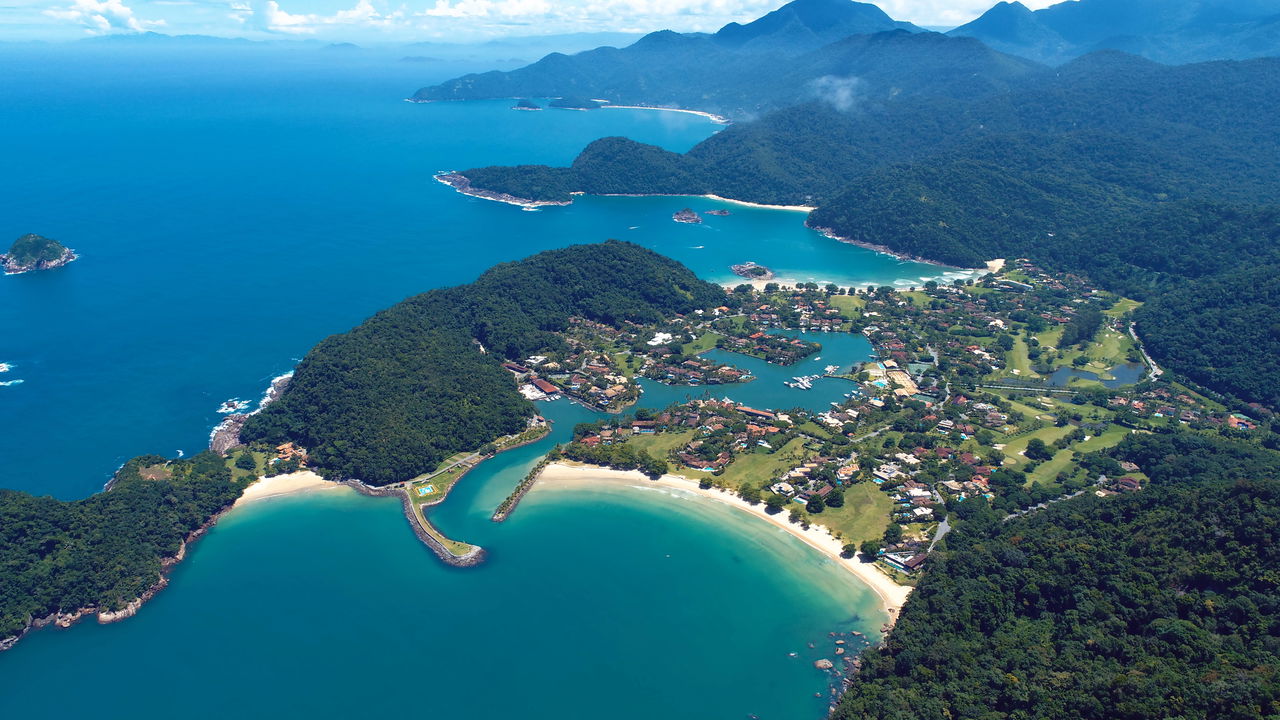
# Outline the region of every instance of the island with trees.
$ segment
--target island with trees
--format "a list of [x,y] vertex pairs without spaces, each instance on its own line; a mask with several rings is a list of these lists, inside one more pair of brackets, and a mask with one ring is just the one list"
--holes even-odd
[[6,274],[18,274],[32,271],[49,270],[64,266],[78,258],[75,252],[55,240],[35,234],[27,234],[17,239],[6,254],[0,254],[0,266]]

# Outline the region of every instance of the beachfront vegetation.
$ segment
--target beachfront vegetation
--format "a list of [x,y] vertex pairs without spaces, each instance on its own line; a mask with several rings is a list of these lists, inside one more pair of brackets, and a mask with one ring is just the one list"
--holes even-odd
[[[1273,406],[1280,402],[1280,349],[1280,335],[1265,313],[1275,305],[1280,272],[1279,211],[1264,204],[1280,200],[1280,142],[1271,119],[1280,113],[1280,59],[1165,67],[1118,53],[1099,53],[1075,60],[1056,72],[1029,75],[1001,94],[910,96],[844,114],[823,103],[800,104],[727,129],[682,155],[617,137],[594,142],[567,168],[490,168],[465,172],[477,185],[537,199],[537,185],[553,189],[556,199],[568,199],[571,191],[603,193],[717,194],[756,202],[819,205],[808,222],[844,237],[955,265],[977,268],[993,257],[1029,257],[1050,270],[1085,274],[1107,290],[1148,304],[1133,311],[1153,356],[1173,370],[1228,395]],[[986,68],[986,81],[1003,84],[1008,76]]]
[[152,587],[160,578],[164,559],[176,556],[185,538],[237,499],[250,480],[243,476],[234,480],[224,458],[208,452],[186,459],[168,460],[158,456],[142,456],[129,461],[117,472],[109,491],[71,502],[0,489],[0,639],[20,632],[31,620],[88,607],[117,611]]
[[833,717],[837,720],[861,718],[930,719],[941,717],[988,718],[1266,718],[1280,712],[1277,641],[1280,636],[1280,591],[1271,576],[1280,560],[1280,457],[1269,451],[1190,433],[1131,436],[1110,454],[1146,468],[1150,485],[1140,493],[1103,498],[1090,494],[1005,523],[997,513],[975,506],[924,575],[883,649],[869,652]]
[[468,285],[430,291],[384,310],[348,333],[329,337],[306,355],[282,397],[247,422],[243,435],[247,441],[296,442],[309,450],[312,465],[328,475],[385,484],[420,476],[457,451],[475,449],[501,436],[522,432],[534,411],[500,363],[550,349],[564,350],[563,332],[572,316],[610,325],[626,322],[648,322],[718,304],[724,296],[719,287],[701,281],[678,263],[626,242],[612,241],[545,252],[521,261],[497,265]]

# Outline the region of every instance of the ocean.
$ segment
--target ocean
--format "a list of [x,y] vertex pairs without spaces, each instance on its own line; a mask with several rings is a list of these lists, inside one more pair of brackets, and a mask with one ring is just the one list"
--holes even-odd
[[[468,69],[312,54],[141,54],[0,48],[0,141],[9,169],[0,179],[0,245],[30,231],[57,238],[82,256],[60,270],[0,278],[0,396],[0,486],[71,500],[97,492],[125,459],[143,453],[196,453],[205,446],[223,400],[254,400],[318,341],[413,293],[471,280],[491,264],[570,244],[620,237],[675,257],[709,280],[731,281],[728,265],[753,259],[790,278],[854,285],[915,285],[946,271],[835,242],[804,228],[801,213],[750,208],[695,198],[582,198],[572,206],[531,211],[459,195],[433,179],[435,172],[498,163],[568,163],[590,140],[616,134],[683,151],[721,128],[697,115],[629,110],[512,112],[508,101],[419,105],[402,101],[418,87]],[[591,413],[566,402],[546,408],[558,424],[555,438],[502,455],[468,476],[434,518],[446,532],[489,548],[491,561],[474,571],[444,568],[414,539],[394,502],[336,492],[267,501],[230,514],[196,545],[164,591],[126,623],[33,633],[0,658],[0,714],[9,717],[295,715],[330,717],[412,711],[443,718],[556,717],[816,718],[825,708],[826,679],[811,667],[831,631],[875,631],[883,620],[870,593],[803,544],[761,523],[744,522],[721,507],[627,487],[535,491],[507,524],[489,524],[488,514],[550,445]],[[766,378],[729,392],[762,405],[784,390],[778,368]],[[846,337],[820,364],[850,364],[866,357],[865,340]],[[670,214],[684,207],[731,210],[696,227],[674,224]],[[847,390],[833,379],[800,399],[821,408]],[[673,389],[652,388],[654,405],[682,395]]]

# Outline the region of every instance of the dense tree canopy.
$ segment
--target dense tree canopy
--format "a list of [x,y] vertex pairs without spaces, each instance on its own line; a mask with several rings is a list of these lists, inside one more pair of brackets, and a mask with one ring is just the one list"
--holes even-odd
[[698,280],[686,267],[633,244],[612,241],[545,252],[522,261],[497,265],[468,285],[430,291],[384,310],[350,332],[325,339],[304,358],[283,397],[249,420],[242,435],[248,440],[296,441],[309,449],[314,464],[331,475],[384,484],[408,479],[430,470],[453,453],[477,448],[501,435],[521,431],[534,408],[518,394],[511,375],[499,365],[504,360],[518,360],[563,342],[557,334],[573,315],[615,325],[624,321],[648,322],[718,304],[724,297],[719,287]]
[[20,632],[30,619],[92,606],[104,609],[119,609],[142,594],[159,580],[162,559],[175,556],[184,538],[234,501],[243,491],[245,481],[235,481],[222,458],[210,452],[189,459],[168,461],[158,456],[143,456],[129,461],[117,474],[110,490],[79,501],[68,502],[0,489],[0,638]]
[[858,718],[929,719],[1071,718],[1120,720],[1275,717],[1280,711],[1280,589],[1273,578],[1280,556],[1280,460],[1272,453],[1186,433],[1168,436],[1134,436],[1117,449],[1116,456],[1139,463],[1151,477],[1149,487],[1137,494],[1107,498],[1088,495],[1006,523],[993,511],[969,518],[952,534],[911,597],[883,651],[872,651],[834,715],[837,720]]

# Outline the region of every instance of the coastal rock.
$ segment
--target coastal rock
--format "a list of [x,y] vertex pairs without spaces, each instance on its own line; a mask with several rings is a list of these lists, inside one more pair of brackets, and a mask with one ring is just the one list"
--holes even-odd
[[821,670],[828,670],[833,668],[834,664],[831,660],[823,658],[818,660],[814,662],[814,668]]
[[685,208],[677,212],[673,216],[673,220],[676,222],[690,224],[700,224],[704,221],[696,212],[689,208]]
[[26,234],[15,241],[7,254],[0,254],[0,265],[6,274],[17,274],[32,271],[49,270],[64,266],[78,258],[75,252],[56,241],[36,234]]
[[491,191],[472,187],[470,179],[458,173],[448,172],[435,175],[436,180],[453,188],[460,193],[474,197],[530,208],[546,206],[566,206],[572,204],[567,201],[537,201],[527,198],[518,197],[510,194]]
[[705,211],[705,215],[720,216],[728,216],[732,214],[729,210],[721,209],[713,210]]
[[767,280],[772,279],[776,276],[771,269],[750,261],[745,263],[732,265],[731,270],[737,275],[749,279],[760,279]]

